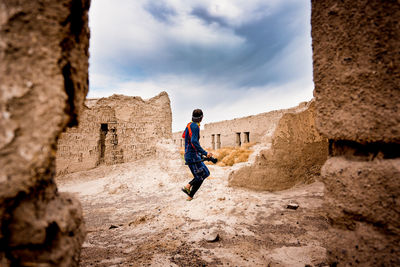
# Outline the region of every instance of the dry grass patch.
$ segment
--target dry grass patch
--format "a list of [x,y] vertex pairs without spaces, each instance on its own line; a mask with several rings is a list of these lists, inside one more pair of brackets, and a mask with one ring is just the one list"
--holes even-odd
[[216,150],[211,150],[211,151],[218,160],[217,166],[231,166],[237,163],[244,162],[246,162],[253,151],[251,147],[256,144],[252,143],[245,143],[247,144],[243,144],[243,146],[239,147],[226,147]]
[[[209,148],[205,149],[207,151],[212,153],[214,157],[218,159],[218,161],[217,165],[220,166],[231,166],[237,163],[244,162],[248,161],[248,159],[250,155],[253,151],[251,148],[256,144],[254,143],[246,143],[239,147],[225,147],[220,149],[214,150]],[[180,148],[180,153],[183,159],[184,159],[184,154],[185,152],[183,147]],[[209,164],[214,164],[212,163],[207,161],[204,163]]]

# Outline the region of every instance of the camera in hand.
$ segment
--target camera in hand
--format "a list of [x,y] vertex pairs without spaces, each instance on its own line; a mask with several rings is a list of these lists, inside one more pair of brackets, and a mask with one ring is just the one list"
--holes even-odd
[[216,163],[218,162],[218,159],[213,157],[207,157],[203,156],[203,161],[210,161],[215,164]]

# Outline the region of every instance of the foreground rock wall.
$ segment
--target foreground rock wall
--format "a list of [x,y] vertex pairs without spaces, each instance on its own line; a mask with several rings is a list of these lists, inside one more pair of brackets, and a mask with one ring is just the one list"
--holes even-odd
[[315,112],[315,102],[311,101],[306,110],[302,111],[284,114],[280,120],[273,135],[271,147],[270,149],[261,150],[256,157],[254,162],[246,165],[231,173],[229,177],[229,185],[249,188],[257,190],[265,190],[274,191],[287,189],[299,183],[311,181],[315,176],[319,175],[321,167],[326,160],[328,155],[328,141],[324,138],[316,131],[314,114]]
[[54,180],[55,166],[56,141],[61,132],[68,126],[76,125],[79,112],[88,89],[88,55],[89,35],[87,13],[90,1],[78,0],[43,1],[0,0],[0,167],[0,266],[77,266],[84,235],[84,227],[80,204],[70,196],[58,193]]
[[114,95],[108,98],[94,99],[87,100],[80,122],[78,127],[71,128],[62,134],[58,142],[58,148],[56,160],[57,175],[78,171],[87,170],[102,164],[110,165],[119,163],[130,162],[139,159],[155,155],[156,151],[156,143],[163,138],[171,138],[171,131],[172,117],[169,97],[165,91],[156,96],[146,101],[138,97],[132,97],[120,95]]
[[324,1],[312,0],[312,27],[315,93],[317,114],[316,121],[317,129],[330,139],[330,158],[325,164],[322,170],[323,179],[326,186],[325,204],[327,213],[334,229],[326,244],[330,263],[337,263],[341,266],[357,265],[362,266],[400,266],[400,88],[400,55],[399,51],[400,37],[400,1],[336,1],[330,0]]

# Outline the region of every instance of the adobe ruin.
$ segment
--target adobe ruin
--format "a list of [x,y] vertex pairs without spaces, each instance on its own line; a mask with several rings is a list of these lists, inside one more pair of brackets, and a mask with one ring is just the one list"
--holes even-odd
[[[313,60],[316,106],[316,127],[330,142],[329,158],[322,169],[323,180],[326,186],[326,211],[333,227],[331,238],[326,241],[330,264],[370,266],[382,265],[391,266],[399,265],[400,221],[399,199],[400,167],[399,151],[400,141],[400,89],[400,56],[398,52],[400,5],[398,1],[322,1],[312,0],[312,22]],[[77,125],[79,113],[88,89],[88,48],[89,30],[87,26],[87,12],[90,0],[32,1],[16,1],[0,0],[0,154],[0,234],[1,238],[0,261],[1,266],[35,265],[78,266],[80,247],[84,238],[84,226],[79,203],[68,195],[59,193],[54,182],[57,137],[68,127]]]
[[103,164],[109,165],[133,161],[142,158],[150,157],[156,153],[156,143],[164,138],[171,139],[171,131],[172,117],[169,97],[165,91],[146,101],[139,97],[132,97],[120,95],[114,95],[110,97],[98,99],[88,99],[85,104],[80,121],[79,126],[71,128],[61,134],[57,144],[58,148],[56,158],[56,167],[57,175],[61,175],[73,172],[87,170]]
[[[201,132],[201,146],[210,149],[217,149],[225,147],[238,147],[250,142],[258,144],[254,154],[247,163],[241,164],[229,175],[229,185],[257,190],[263,190],[274,191],[288,189],[299,183],[307,183],[315,180],[320,174],[320,170],[328,155],[328,141],[318,133],[315,127],[315,101],[301,103],[297,106],[289,109],[276,110],[255,115],[206,124]],[[173,133],[174,143],[182,147],[184,142],[180,132]]]
[[[269,142],[278,122],[285,113],[292,112],[304,109],[308,102],[304,102],[293,108],[270,111],[250,116],[249,116],[205,124],[204,129],[200,131],[201,137],[201,145],[206,148],[215,149],[226,147],[239,147],[244,144],[249,143],[262,143]],[[181,147],[185,146],[182,137],[183,128],[182,131],[173,133],[173,137],[174,143]]]
[[236,186],[250,188],[256,190],[262,190],[275,191],[287,189],[301,183],[309,183],[314,181],[319,178],[321,167],[327,159],[328,153],[328,140],[319,134],[315,127],[315,101],[311,101],[304,108],[292,110],[291,112],[286,112],[273,128],[272,142],[264,144],[264,149],[255,152],[255,157],[247,163],[245,163],[229,174],[229,186]]
[[325,241],[330,263],[342,266],[356,265],[365,266],[400,266],[400,102],[400,55],[399,51],[400,37],[400,1],[338,1],[330,0],[324,1],[312,0],[312,22],[313,69],[316,103],[316,125],[318,130],[330,140],[330,157],[322,168],[322,176],[326,187],[325,196],[325,209],[333,227],[331,238]]

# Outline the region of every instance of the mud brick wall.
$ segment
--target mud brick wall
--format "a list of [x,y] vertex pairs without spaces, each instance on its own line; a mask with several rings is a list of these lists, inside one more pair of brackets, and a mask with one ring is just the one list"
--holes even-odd
[[62,134],[58,142],[58,148],[56,160],[56,168],[59,175],[78,171],[87,170],[103,164],[109,165],[133,161],[142,158],[150,157],[156,153],[156,143],[164,138],[171,138],[171,132],[172,116],[169,98],[167,92],[162,92],[157,96],[145,101],[138,97],[132,97],[120,95],[114,95],[108,98],[94,99],[87,100],[86,105],[82,113],[82,117],[78,127],[71,128]]
[[244,187],[256,190],[261,190],[276,191],[290,188],[299,183],[305,183],[313,181],[315,177],[320,175],[321,167],[327,159],[328,153],[328,140],[319,134],[315,127],[315,102],[311,101],[303,111],[285,113],[279,121],[273,135],[271,148],[259,151],[254,161],[230,173],[229,178],[229,186],[235,186]]
[[358,265],[363,266],[400,266],[400,71],[400,1],[356,1],[350,0],[338,1],[328,0],[324,1],[312,0],[312,29],[313,61],[316,104],[316,125],[319,131],[330,139],[330,157],[321,170],[326,187],[325,204],[327,213],[333,227],[331,237],[326,243],[330,263],[336,263],[340,266]]
[[0,266],[78,266],[81,245],[84,238],[84,226],[80,204],[69,195],[58,193],[54,180],[55,170],[55,159],[57,138],[66,127],[76,125],[80,114],[80,110],[88,90],[88,56],[89,34],[87,13],[90,1],[82,0],[39,0],[35,1],[21,0],[0,0],[0,228]]
[[[271,142],[271,138],[274,131],[280,118],[286,113],[304,109],[307,103],[304,102],[295,107],[287,109],[276,110],[255,115],[240,118],[236,118],[232,120],[226,120],[218,122],[210,123],[204,125],[204,130],[201,130],[201,137],[200,141],[202,146],[205,148],[217,149],[223,147],[233,147],[240,146],[246,143],[254,143]],[[182,131],[173,133],[173,139],[175,144],[182,147],[184,146],[184,141],[181,137],[184,129],[187,125],[183,125]]]

